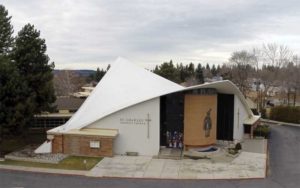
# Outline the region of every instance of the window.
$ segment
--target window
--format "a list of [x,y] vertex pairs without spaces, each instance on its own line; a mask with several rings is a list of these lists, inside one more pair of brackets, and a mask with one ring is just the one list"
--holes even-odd
[[100,148],[100,141],[90,141],[90,148]]

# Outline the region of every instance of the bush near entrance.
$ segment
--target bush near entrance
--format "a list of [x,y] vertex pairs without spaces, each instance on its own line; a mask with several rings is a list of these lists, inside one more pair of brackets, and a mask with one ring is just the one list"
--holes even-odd
[[280,121],[292,123],[300,123],[300,107],[286,106],[277,106],[273,108],[272,107],[270,114],[270,119]]
[[260,125],[254,130],[253,134],[254,132],[254,137],[265,137],[263,138],[268,139],[270,136],[270,129],[268,125]]

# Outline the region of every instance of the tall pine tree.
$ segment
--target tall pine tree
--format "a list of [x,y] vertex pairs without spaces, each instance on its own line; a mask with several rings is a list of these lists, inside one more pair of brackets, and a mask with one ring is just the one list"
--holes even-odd
[[17,68],[18,68],[20,75],[24,82],[26,82],[29,88],[28,96],[33,97],[34,105],[33,109],[35,113],[39,113],[43,111],[47,111],[51,110],[51,104],[55,101],[55,97],[53,83],[53,76],[52,72],[54,67],[54,63],[49,63],[49,58],[46,52],[47,48],[44,39],[40,38],[40,32],[34,28],[34,26],[30,24],[26,24],[18,34],[15,42],[15,46],[13,50],[13,57]]
[[215,66],[215,65],[214,63],[211,69],[211,72],[213,76],[217,76],[217,70]]
[[31,98],[26,98],[26,93],[28,92],[28,88],[25,82],[21,79],[17,69],[12,62],[10,62],[9,58],[1,56],[0,59],[0,101],[1,99],[0,108],[0,127],[3,128],[0,132],[5,129],[8,132],[15,135],[21,132],[25,126],[29,123],[30,119],[31,110]]
[[200,84],[204,83],[204,77],[203,68],[201,64],[202,63],[199,63],[195,71],[195,75],[197,80]]
[[99,67],[98,67],[95,74],[94,75],[94,80],[98,82],[103,78],[106,72],[106,70],[105,72],[102,68],[100,71]]
[[188,73],[187,78],[193,78],[195,73],[195,68],[193,63],[191,62],[190,64],[185,67],[187,67],[187,71]]
[[[22,129],[19,128],[24,126],[25,114],[25,110],[26,106],[23,97],[22,92],[26,91],[25,85],[23,83],[20,79],[17,70],[13,65],[9,57],[13,41],[12,32],[13,34],[13,28],[10,22],[11,17],[9,16],[7,11],[4,6],[0,5],[0,145],[1,145],[5,135],[13,133],[14,135]],[[0,157],[2,152],[2,147],[0,147]]]
[[0,55],[8,55],[12,47],[13,43],[13,38],[12,36],[13,32],[13,28],[10,22],[11,18],[11,16],[8,16],[8,12],[3,5],[0,5]]

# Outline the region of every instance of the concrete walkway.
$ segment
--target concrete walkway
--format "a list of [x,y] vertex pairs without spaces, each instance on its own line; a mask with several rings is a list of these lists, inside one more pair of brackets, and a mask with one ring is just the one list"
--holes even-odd
[[24,171],[31,172],[35,172],[55,174],[78,175],[97,177],[114,177],[147,178],[170,179],[232,179],[255,178],[264,178],[266,169],[266,140],[246,140],[243,144],[243,152],[235,159],[225,156],[221,153],[217,155],[211,160],[207,159],[196,160],[188,159],[179,160],[165,159],[153,159],[152,157],[140,156],[135,157],[125,156],[116,156],[112,158],[105,158],[101,161],[90,171],[67,170],[57,169],[41,168],[6,165],[0,165],[0,169]]
[[87,175],[95,177],[119,177],[142,178],[176,179],[231,179],[254,178],[264,178],[266,169],[266,154],[245,152],[242,152],[239,156],[229,163],[215,162],[205,159],[197,160],[185,159],[181,160],[161,159],[152,159],[151,157],[139,156],[135,157],[123,156],[116,156],[112,158],[105,158],[94,167]]
[[267,153],[267,140],[265,139],[245,139],[242,144],[242,147],[243,151],[255,153],[263,153],[261,154]]

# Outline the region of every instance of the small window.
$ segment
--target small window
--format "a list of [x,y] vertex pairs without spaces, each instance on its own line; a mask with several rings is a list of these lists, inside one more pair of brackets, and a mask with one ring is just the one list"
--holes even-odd
[[90,141],[90,148],[100,148],[100,141]]

